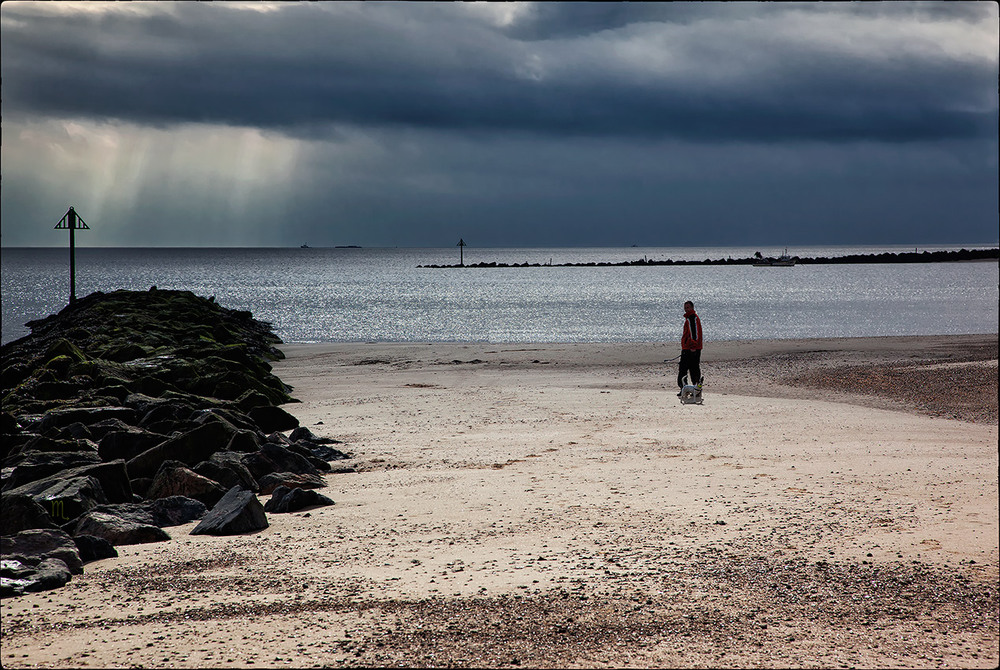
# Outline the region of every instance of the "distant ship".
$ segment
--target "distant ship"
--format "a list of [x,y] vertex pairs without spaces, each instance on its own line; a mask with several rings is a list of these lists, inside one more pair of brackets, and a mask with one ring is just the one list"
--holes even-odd
[[300,245],[300,248],[305,249],[310,248],[308,244],[304,244]]
[[770,257],[759,259],[753,263],[753,267],[790,267],[795,265],[799,257],[792,257],[788,255],[786,247],[784,254],[776,258]]

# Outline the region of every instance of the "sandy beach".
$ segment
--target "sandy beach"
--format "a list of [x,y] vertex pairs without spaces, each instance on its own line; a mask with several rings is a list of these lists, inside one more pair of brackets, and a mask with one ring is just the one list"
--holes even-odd
[[298,667],[353,666],[590,667],[996,667],[1000,661],[998,616],[997,335],[707,343],[703,358],[705,404],[681,405],[676,396],[676,344],[289,344],[274,369],[301,402],[284,406],[317,435],[340,440],[352,459],[336,462],[323,490],[337,505],[269,517],[270,527],[256,534],[231,537],[189,536],[193,524],[169,528],[170,542],[118,547],[120,558],[91,563],[64,588],[2,601],[3,667]]

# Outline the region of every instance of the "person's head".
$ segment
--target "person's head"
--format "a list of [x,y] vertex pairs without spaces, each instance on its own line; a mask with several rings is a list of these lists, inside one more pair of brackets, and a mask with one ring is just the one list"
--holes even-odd
[[693,302],[689,301],[684,302],[684,307],[685,313],[693,312],[694,311],[694,307]]

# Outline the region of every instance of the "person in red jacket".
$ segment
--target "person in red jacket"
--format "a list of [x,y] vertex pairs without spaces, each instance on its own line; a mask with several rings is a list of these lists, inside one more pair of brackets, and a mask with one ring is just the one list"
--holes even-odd
[[690,374],[691,385],[701,385],[702,381],[700,370],[700,357],[703,346],[703,336],[702,325],[691,301],[685,301],[684,306],[684,323],[681,344],[682,351],[680,358],[678,378],[677,382],[679,388],[683,388],[686,384],[685,378]]

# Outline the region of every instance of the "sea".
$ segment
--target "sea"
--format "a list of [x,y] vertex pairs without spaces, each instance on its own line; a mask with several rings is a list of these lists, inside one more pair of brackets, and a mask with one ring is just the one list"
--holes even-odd
[[[695,266],[553,267],[561,263],[618,262],[640,260],[697,260],[781,255],[786,249],[761,247],[593,248],[85,248],[76,249],[76,296],[82,297],[94,291],[178,289],[213,298],[224,307],[251,311],[257,319],[268,322],[284,343],[361,342],[671,342],[679,339],[683,301],[692,299],[701,317],[707,340],[735,340],[910,335],[985,334],[998,332],[998,265],[997,261],[899,264],[801,265],[793,267]],[[26,323],[61,311],[70,297],[68,248],[2,248],[2,342],[7,343],[30,333]],[[787,248],[788,254],[807,257],[894,252],[996,248],[996,243],[933,246],[823,246]],[[461,256],[465,263],[541,263],[542,267],[469,268],[426,268],[421,265],[457,264]]]

